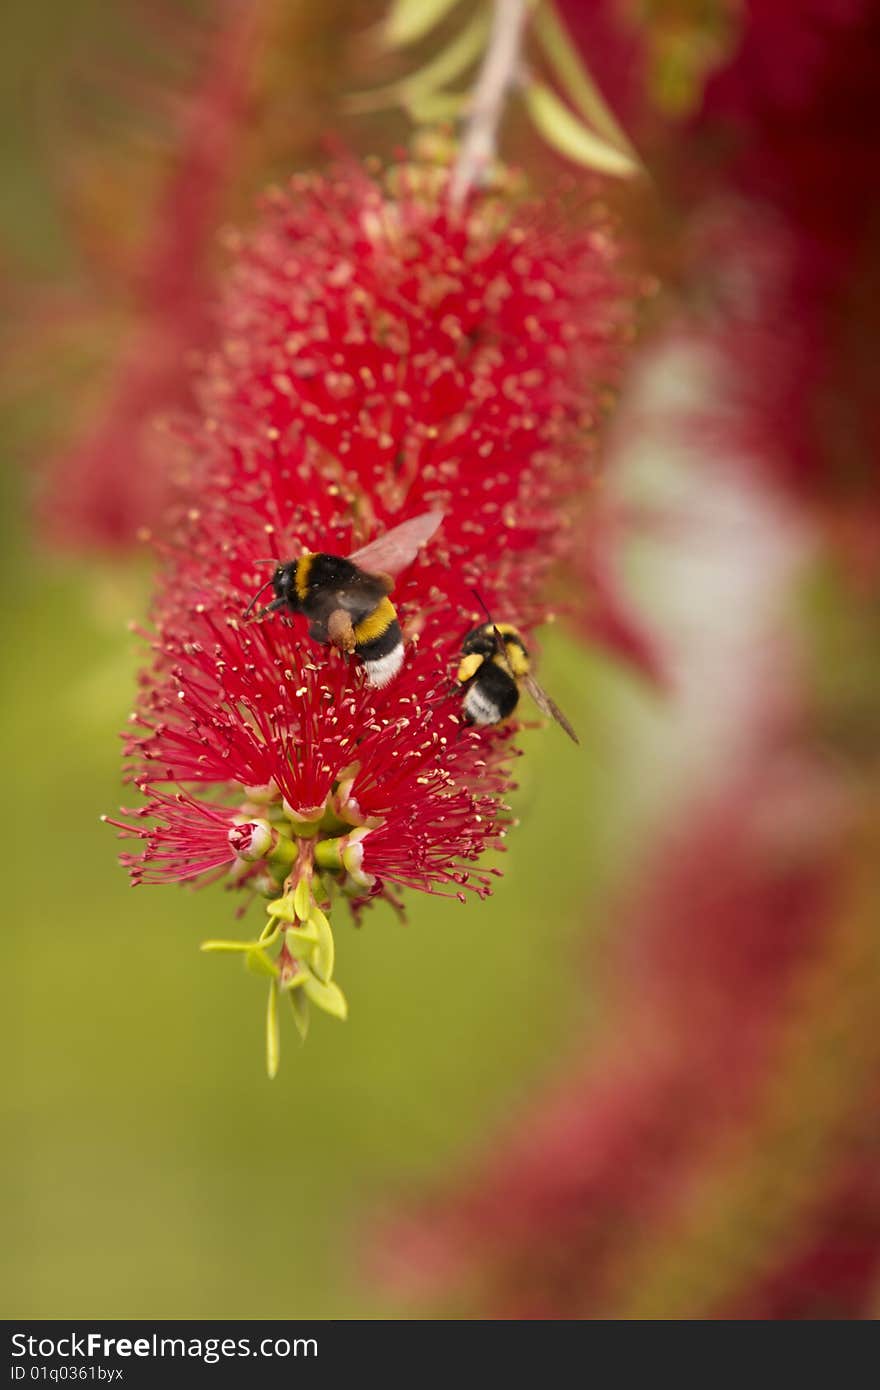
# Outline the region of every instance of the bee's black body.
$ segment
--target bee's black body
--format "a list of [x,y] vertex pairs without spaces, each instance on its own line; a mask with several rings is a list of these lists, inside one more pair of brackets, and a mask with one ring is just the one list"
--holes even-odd
[[379,688],[389,683],[400,671],[404,658],[404,640],[396,609],[387,596],[394,587],[394,577],[407,567],[442,524],[443,514],[436,509],[407,519],[346,557],[326,552],[307,552],[298,558],[277,566],[271,579],[255,594],[244,613],[248,618],[262,592],[271,585],[276,596],[257,616],[280,611],[303,614],[307,619],[311,638],[360,657],[370,684]]
[[519,702],[519,691],[513,676],[490,661],[483,664],[477,674],[471,678],[466,694],[464,708],[466,717],[470,723],[499,723],[513,714]]
[[355,654],[363,661],[371,684],[383,686],[397,674],[403,659],[403,636],[394,606],[387,597],[391,582],[387,575],[367,573],[348,558],[327,553],[309,553],[278,567],[271,582],[276,596],[266,611],[286,611],[303,614],[309,621],[309,635],[318,642],[337,645]]
[[462,708],[465,720],[473,725],[494,725],[502,722],[516,712],[522,687],[526,689],[541,711],[555,720],[574,742],[578,742],[577,736],[564,714],[538,683],[532,672],[529,654],[522,636],[512,624],[503,623],[497,624],[491,620],[467,633],[462,644],[462,654],[456,677],[463,690]]
[[[464,690],[463,711],[467,722],[475,724],[496,724],[511,716],[517,708],[520,694],[517,676],[528,670],[528,654],[522,638],[513,625],[503,624],[496,629],[495,624],[487,623],[473,629],[466,635],[462,644],[462,658],[457,677]],[[499,650],[499,637],[503,645],[503,652]]]

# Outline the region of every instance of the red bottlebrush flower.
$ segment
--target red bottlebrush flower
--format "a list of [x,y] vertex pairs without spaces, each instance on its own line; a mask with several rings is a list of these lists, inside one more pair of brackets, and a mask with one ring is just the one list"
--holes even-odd
[[[561,13],[598,84],[627,127],[654,176],[666,214],[648,225],[647,234],[660,264],[679,276],[679,288],[687,305],[725,302],[709,334],[741,380],[741,416],[729,424],[770,477],[809,506],[864,571],[876,550],[880,415],[874,386],[880,275],[876,229],[880,212],[877,147],[880,140],[874,95],[880,82],[880,9],[874,0],[750,0],[735,6],[724,0],[696,7],[661,2],[635,12],[616,4],[579,5],[560,2]],[[679,72],[685,102],[663,100]]]
[[[870,98],[878,84],[880,12],[875,0],[813,0],[807,7],[792,0],[747,0],[741,21],[741,40],[726,63],[709,78],[695,123],[696,153],[702,153],[708,172],[714,167],[731,187],[778,209],[808,236],[816,251],[836,249],[840,255],[853,252],[852,240],[870,234],[877,195],[868,171],[877,167],[877,121]],[[719,143],[724,157],[718,162]]]
[[[723,333],[742,376],[781,378],[782,388],[775,400],[769,383],[762,389],[763,409],[753,412],[753,425],[765,429],[765,453],[774,450],[777,477],[827,516],[866,515],[872,541],[876,532],[877,465],[880,420],[873,383],[880,265],[877,252],[879,122],[873,97],[880,79],[880,10],[872,0],[818,0],[809,7],[752,0],[745,10],[742,41],[731,62],[711,78],[689,142],[703,185],[750,199],[754,220],[767,219],[775,266],[750,303],[751,334]],[[736,274],[736,261],[730,256],[721,275]],[[749,243],[732,254],[739,261],[750,252]]]
[[743,462],[762,472],[778,488],[789,494],[819,523],[855,569],[875,583],[877,574],[876,538],[879,527],[876,453],[880,438],[880,416],[869,382],[876,299],[870,288],[880,273],[880,263],[857,262],[832,280],[819,268],[814,246],[798,228],[764,207],[724,199],[694,218],[687,243],[692,253],[689,287],[702,312],[689,318],[684,331],[720,366],[730,397],[728,410],[694,421],[694,435],[714,452],[739,453]]
[[[326,178],[299,177],[266,200],[264,219],[240,251],[222,316],[222,349],[210,359],[200,387],[203,416],[186,427],[191,505],[170,545],[155,610],[154,667],[146,676],[128,747],[132,777],[147,794],[152,827],[129,826],[145,847],[128,861],[136,879],[194,878],[228,863],[242,885],[269,894],[276,923],[289,910],[300,923],[339,886],[359,904],[375,892],[488,890],[489,876],[472,864],[502,837],[510,729],[466,730],[452,675],[465,633],[483,619],[474,588],[495,617],[528,632],[543,615],[541,586],[554,559],[568,548],[565,505],[590,478],[595,421],[619,356],[624,313],[611,239],[598,214],[583,232],[570,237],[529,212],[513,213],[502,197],[481,199],[461,213],[450,210],[443,170],[398,169],[386,185],[353,168]],[[407,642],[403,670],[386,689],[372,689],[359,665],[308,639],[296,620],[277,613],[246,622],[243,611],[266,574],[257,567],[268,553],[283,563],[307,551],[346,555],[407,517],[439,508],[444,524],[401,577],[394,598]],[[240,855],[241,825],[258,819],[272,827],[271,843],[262,861]]]

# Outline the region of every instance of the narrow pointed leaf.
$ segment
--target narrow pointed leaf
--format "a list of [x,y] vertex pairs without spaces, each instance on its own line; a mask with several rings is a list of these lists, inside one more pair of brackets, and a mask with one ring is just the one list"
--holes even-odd
[[266,947],[272,944],[277,937],[280,931],[280,922],[276,919],[270,918],[263,930],[260,936],[260,942],[261,946]]
[[407,98],[403,103],[411,118],[418,123],[426,125],[457,120],[465,109],[466,97],[462,94],[441,92],[421,94]]
[[343,1020],[347,1019],[347,1004],[344,996],[338,985],[332,982],[328,983],[322,982],[312,975],[304,982],[304,992],[308,998],[317,1007],[337,1018]]
[[309,1003],[302,991],[293,991],[288,994],[294,1018],[294,1022],[301,1039],[304,1043],[308,1034],[310,1015]]
[[280,1034],[278,1012],[278,993],[274,980],[269,987],[266,1024],[266,1060],[267,1072],[269,1079],[274,1079],[278,1071],[280,1056]]
[[489,31],[489,16],[487,8],[480,8],[461,32],[427,64],[404,80],[408,90],[421,92],[436,91],[457,79],[472,64],[479,58],[487,43]]
[[288,894],[269,903],[266,908],[268,914],[285,922],[293,922],[295,919],[295,911],[292,896]]
[[293,895],[293,907],[297,917],[304,921],[309,917],[311,902],[311,893],[309,880],[304,875],[297,883]]
[[335,960],[335,951],[333,934],[328,919],[318,908],[314,908],[310,924],[317,930],[318,939],[311,958],[311,966],[317,976],[324,982],[329,982],[332,978]]
[[572,42],[563,23],[558,17],[552,0],[542,0],[533,19],[533,28],[560,83],[586,120],[599,136],[603,136],[614,146],[636,158],[631,143],[593,80],[576,47]]
[[[455,81],[479,58],[485,47],[489,31],[489,17],[487,9],[480,8],[461,32],[454,37],[447,46],[417,70],[394,82],[373,90],[353,94],[346,99],[346,108],[352,112],[387,109],[396,105],[403,105],[414,112],[416,105],[425,102],[434,95],[448,107],[451,102],[461,105],[463,97],[439,92],[441,88]],[[432,119],[443,119],[439,114]]]
[[229,940],[210,940],[201,943],[200,948],[201,952],[251,952],[261,949],[266,943],[262,940],[239,941]]
[[248,970],[255,974],[277,978],[279,972],[277,966],[261,950],[252,950],[245,956],[245,963]]
[[402,46],[412,43],[431,31],[458,2],[458,0],[392,0],[391,8],[385,24],[385,32],[387,40],[391,46]]
[[639,167],[630,155],[612,146],[584,125],[558,97],[544,84],[533,82],[525,90],[525,100],[535,125],[546,140],[564,156],[585,167],[617,177],[631,177],[639,172]]
[[328,876],[327,878],[316,874],[313,878],[312,885],[313,897],[318,906],[329,909],[332,903],[333,892],[336,886],[334,880]]

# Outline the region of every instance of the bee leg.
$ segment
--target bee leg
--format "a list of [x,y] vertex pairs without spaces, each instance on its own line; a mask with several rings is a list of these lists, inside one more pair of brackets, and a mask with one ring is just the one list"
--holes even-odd
[[327,628],[330,643],[347,654],[351,653],[355,649],[356,641],[350,614],[341,607],[332,611],[327,622]]
[[460,717],[457,732],[455,736],[455,746],[459,745],[466,735],[476,728],[475,724],[470,720],[464,717]]
[[431,707],[444,705],[450,700],[462,694],[463,690],[462,684],[450,676],[443,674],[437,686],[433,687],[427,701]]

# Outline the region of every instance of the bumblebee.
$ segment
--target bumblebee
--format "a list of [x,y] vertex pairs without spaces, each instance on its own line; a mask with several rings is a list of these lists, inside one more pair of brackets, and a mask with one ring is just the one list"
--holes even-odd
[[274,612],[302,613],[307,619],[309,635],[318,642],[357,656],[363,663],[370,686],[385,687],[398,673],[404,661],[404,639],[395,608],[388,596],[394,586],[394,576],[410,564],[420,547],[435,533],[444,516],[439,512],[429,512],[405,522],[365,547],[346,557],[324,552],[308,553],[276,567],[274,574],[255,595],[244,614],[247,618],[263,590],[271,585],[276,597],[258,614],[259,618]]
[[490,620],[467,633],[462,644],[462,657],[455,677],[463,689],[463,708],[466,721],[474,725],[495,725],[512,716],[518,705],[522,687],[526,689],[542,713],[555,720],[575,743],[579,741],[569,721],[534,678],[527,648],[519,631],[511,624],[496,624]]

